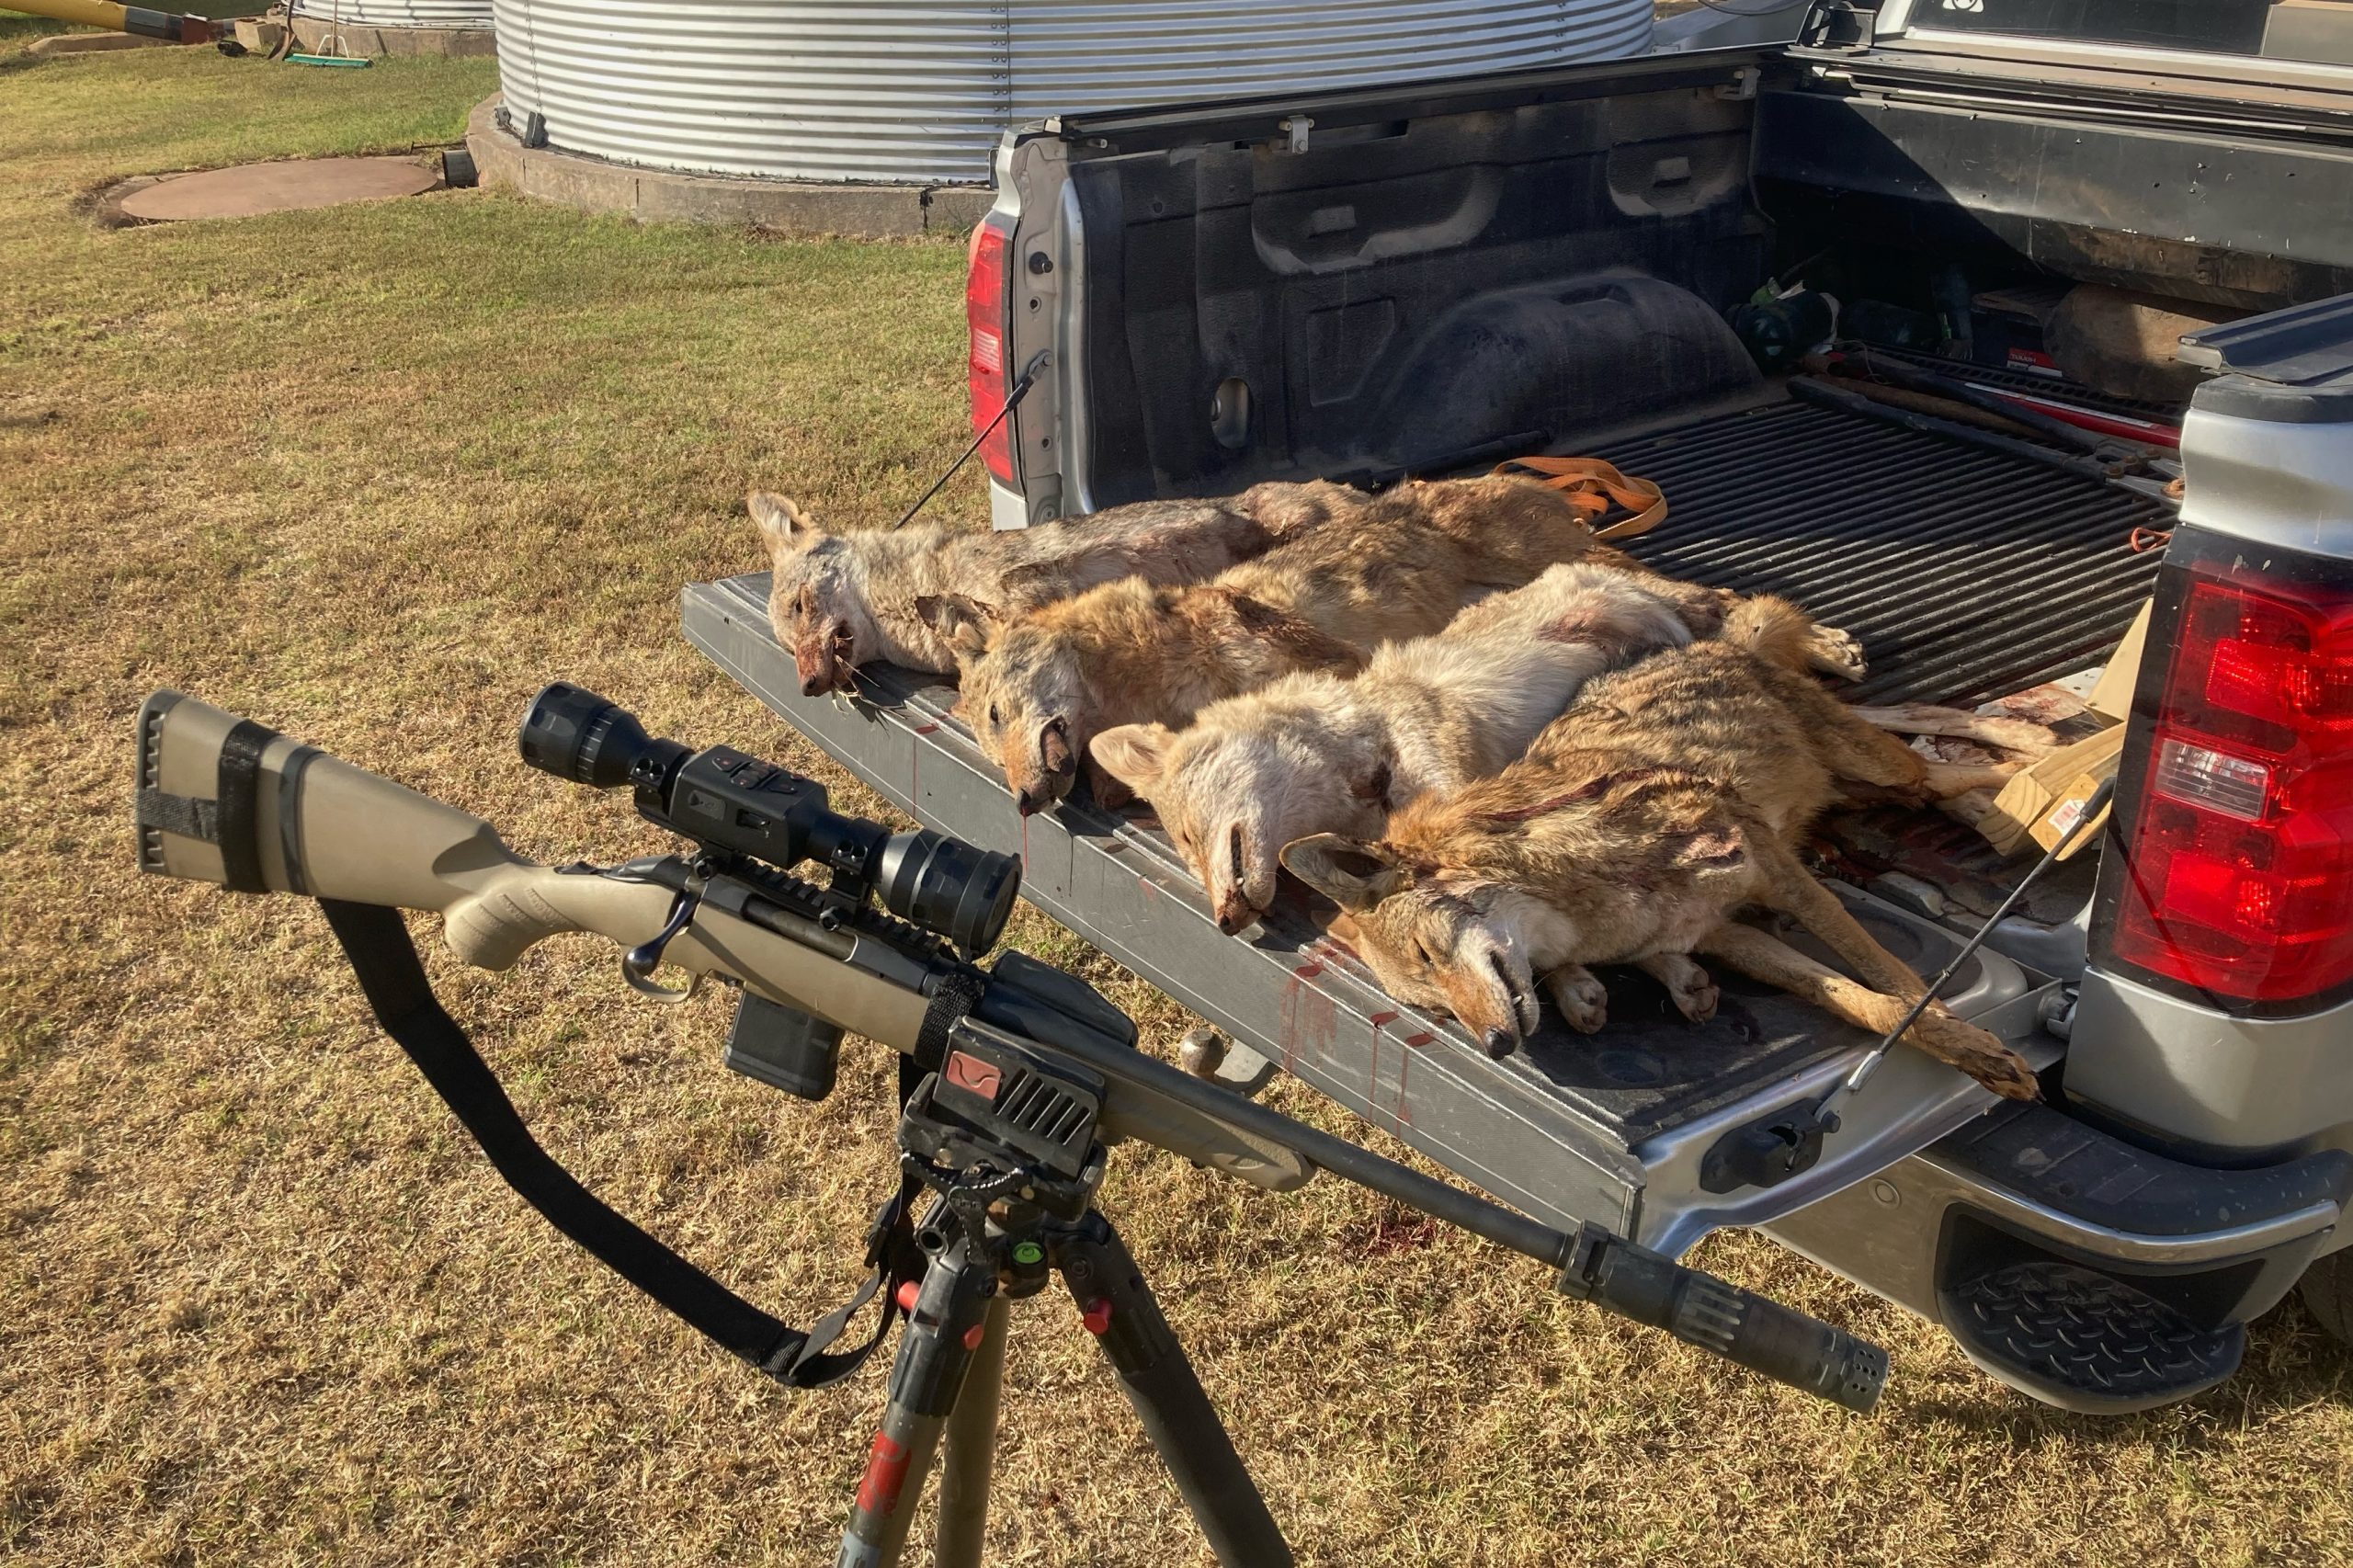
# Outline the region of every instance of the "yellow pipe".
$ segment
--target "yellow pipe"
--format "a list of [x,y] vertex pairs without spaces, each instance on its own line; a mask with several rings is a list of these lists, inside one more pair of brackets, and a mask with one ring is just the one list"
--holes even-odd
[[231,25],[195,16],[176,15],[101,0],[8,0],[10,9],[111,30],[188,43],[208,42],[229,34]]

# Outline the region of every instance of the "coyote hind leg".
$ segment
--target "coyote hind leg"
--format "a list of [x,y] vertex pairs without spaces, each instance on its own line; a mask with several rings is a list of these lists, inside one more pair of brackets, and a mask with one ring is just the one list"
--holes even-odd
[[1899,738],[1899,732],[1915,727],[1908,723],[1881,722],[1874,716],[1902,714],[1947,714],[1962,722],[1947,730],[1922,729],[1918,733],[1950,733],[1985,742],[1991,733],[1972,726],[2009,726],[1998,732],[2011,738],[1995,743],[2014,750],[2032,750],[2027,730],[2049,737],[2049,731],[2022,721],[1985,719],[1948,710],[1851,707],[1825,698],[1815,713],[1818,746],[1824,762],[1839,778],[1914,793],[1940,801],[1981,789],[1998,790],[2025,765],[2015,761],[1972,765],[1930,761]]
[[[1763,932],[1728,922],[1699,941],[1697,949],[1737,971],[1795,995],[1849,1023],[1882,1037],[1899,1022],[1910,1004],[1863,986]],[[2026,1062],[1993,1035],[1933,1008],[1914,1023],[1904,1040],[1930,1057],[1952,1066],[2002,1097],[2030,1101],[2040,1098],[2040,1087]]]
[[1805,653],[1808,665],[1813,671],[1859,682],[1869,674],[1867,657],[1860,641],[1843,629],[1816,623],[1808,637]]
[[1777,597],[1767,595],[1743,599],[1728,595],[1722,638],[1768,663],[1794,673],[1825,674],[1859,681],[1868,671],[1860,642],[1843,630],[1817,622],[1801,608]]
[[1930,762],[1925,765],[1922,784],[1933,800],[1943,801],[1978,790],[1999,790],[2025,765],[2018,763],[1973,765]]
[[1759,838],[1751,842],[1766,881],[1759,901],[1791,916],[1861,975],[1870,988],[1907,1003],[1926,992],[1925,981],[1870,936],[1833,894],[1815,881],[1788,848],[1777,840]]
[[1889,706],[1851,708],[1849,711],[1868,725],[1901,733],[1943,736],[1971,740],[2038,757],[2047,755],[2059,745],[2055,733],[2045,726],[2029,721],[1970,713],[1959,710],[1925,704],[1904,704]]

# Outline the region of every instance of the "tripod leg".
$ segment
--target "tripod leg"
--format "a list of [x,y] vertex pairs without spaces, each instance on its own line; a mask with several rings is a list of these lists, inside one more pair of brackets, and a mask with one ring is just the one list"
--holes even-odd
[[996,1286],[994,1266],[971,1256],[961,1235],[931,1259],[893,1361],[885,1408],[844,1535],[835,1568],[896,1568],[915,1508],[945,1425],[962,1391],[974,1351],[983,1342],[986,1308]]
[[1289,1568],[1292,1554],[1127,1249],[1106,1218],[1091,1210],[1080,1223],[1058,1238],[1052,1255],[1088,1329],[1096,1335],[1159,1455],[1222,1568]]
[[941,1471],[934,1568],[981,1568],[1003,1376],[1009,1304],[1001,1294],[986,1301],[981,1343],[972,1354],[961,1392],[947,1424]]

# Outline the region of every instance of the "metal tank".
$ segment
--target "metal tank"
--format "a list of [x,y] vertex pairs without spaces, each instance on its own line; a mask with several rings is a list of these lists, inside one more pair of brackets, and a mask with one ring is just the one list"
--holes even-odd
[[549,147],[670,170],[799,180],[929,184],[986,184],[996,141],[1009,124],[1055,114],[1387,84],[1644,53],[1650,45],[1652,0],[1131,0],[1081,4],[1067,0],[838,0],[835,5],[750,0],[495,0],[496,41],[507,120],[518,133],[540,113]]
[[379,28],[426,28],[486,31],[494,26],[492,0],[291,0],[292,16],[333,27]]

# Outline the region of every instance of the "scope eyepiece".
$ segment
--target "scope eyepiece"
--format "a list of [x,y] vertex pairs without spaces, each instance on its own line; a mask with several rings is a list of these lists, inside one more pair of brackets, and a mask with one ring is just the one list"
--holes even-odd
[[653,741],[631,713],[595,693],[568,683],[553,682],[542,688],[527,711],[517,738],[522,758],[529,766],[567,779],[606,790],[631,784],[637,765],[671,748],[682,759],[687,750],[675,743]]

